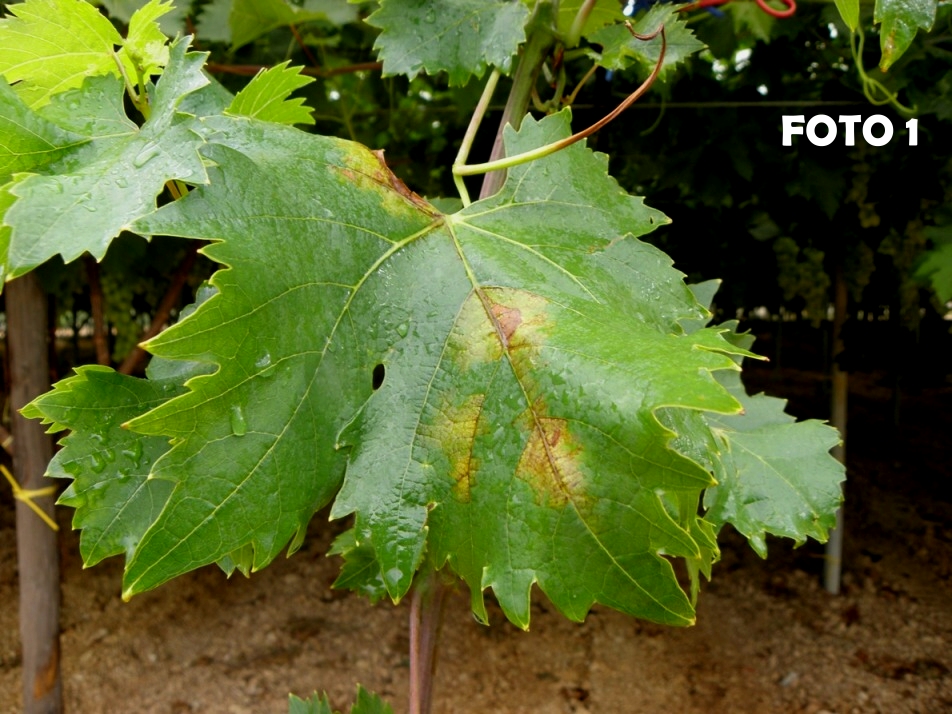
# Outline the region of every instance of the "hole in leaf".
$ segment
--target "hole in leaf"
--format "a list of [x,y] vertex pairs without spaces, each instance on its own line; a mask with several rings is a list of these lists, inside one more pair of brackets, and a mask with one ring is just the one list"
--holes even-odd
[[380,388],[384,380],[385,374],[385,366],[381,363],[374,366],[372,377],[372,387],[374,391]]

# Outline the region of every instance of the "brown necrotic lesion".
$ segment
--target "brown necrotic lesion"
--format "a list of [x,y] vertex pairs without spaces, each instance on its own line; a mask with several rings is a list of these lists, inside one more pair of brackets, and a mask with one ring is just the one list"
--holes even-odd
[[582,446],[572,434],[565,419],[541,416],[536,411],[536,404],[526,414],[529,437],[516,469],[516,476],[530,484],[547,506],[560,507],[576,502],[582,495],[584,476],[581,465]]

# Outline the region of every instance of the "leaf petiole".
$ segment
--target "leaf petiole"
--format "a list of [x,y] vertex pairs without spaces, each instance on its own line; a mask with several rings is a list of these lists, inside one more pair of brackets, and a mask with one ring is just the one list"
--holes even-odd
[[[851,53],[863,88],[863,92],[868,101],[876,106],[892,105],[900,114],[911,115],[918,113],[917,106],[907,107],[898,100],[898,93],[891,93],[883,84],[866,73],[862,60],[865,37],[862,27],[858,26],[851,34],[850,41]],[[877,93],[884,96],[877,96]]]
[[472,146],[476,134],[490,102],[500,77],[499,69],[494,69],[489,77],[469,123],[453,166],[453,174],[455,183],[464,207],[470,205],[471,201],[462,176],[455,171],[456,167],[465,164]]
[[573,48],[578,45],[585,25],[596,3],[596,0],[584,0],[577,13],[573,21],[572,25],[564,42],[565,46],[569,48]]
[[146,96],[144,90],[141,95],[137,92],[118,53],[113,52],[112,56],[117,66],[125,86],[128,95],[133,104],[147,121],[150,116],[150,108],[148,104],[148,100],[141,98]]
[[656,32],[649,35],[634,35],[640,39],[650,39],[661,34],[662,43],[658,61],[648,78],[613,111],[591,126],[564,139],[529,151],[492,161],[479,164],[463,165],[458,162],[453,167],[454,180],[459,184],[460,179],[458,177],[483,174],[502,169],[506,169],[549,156],[595,133],[616,118],[638,99],[646,93],[658,76],[663,65],[667,47],[663,24]]

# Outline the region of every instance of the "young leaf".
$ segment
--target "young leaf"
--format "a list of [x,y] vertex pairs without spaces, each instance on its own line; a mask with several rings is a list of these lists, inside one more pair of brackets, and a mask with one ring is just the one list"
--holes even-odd
[[[184,34],[186,17],[191,3],[186,0],[182,0],[175,6],[171,6],[164,12],[155,18],[159,27],[167,37],[174,37],[178,34]],[[102,0],[101,4],[105,7],[111,17],[129,25],[132,18],[138,10],[155,0]]]
[[[614,24],[589,35],[589,40],[602,46],[599,64],[607,69],[620,70],[637,63],[645,70],[650,70],[657,64],[660,54],[662,41],[660,35],[648,41],[636,39],[624,25]],[[704,48],[704,44],[697,39],[677,12],[677,7],[667,4],[656,4],[632,25],[635,32],[642,35],[653,34],[663,23],[666,35],[666,52],[661,72],[662,76],[692,54]]]
[[300,75],[302,67],[288,67],[289,60],[274,67],[258,73],[234,98],[226,112],[235,115],[286,124],[315,124],[310,109],[304,105],[304,98],[287,99],[292,92],[313,82],[313,78]]
[[[52,391],[37,398],[22,411],[27,418],[41,418],[53,433],[68,429],[73,432],[62,441],[63,447],[48,466],[47,477],[74,479],[57,502],[76,509],[72,527],[81,529],[80,550],[85,566],[91,566],[107,557],[123,553],[130,558],[142,535],[160,513],[173,486],[167,482],[148,478],[152,463],[169,448],[168,439],[140,435],[121,427],[124,422],[142,414],[184,390],[173,382],[159,382],[123,376],[103,366],[78,367],[75,375],[59,382]],[[108,424],[103,422],[103,414],[109,414]]]
[[882,53],[880,68],[885,71],[906,52],[919,29],[929,32],[934,24],[938,4],[938,0],[876,0],[874,11],[874,21],[882,24],[880,31],[880,41]]
[[[156,196],[168,180],[179,179],[193,184],[206,182],[205,168],[197,150],[203,141],[190,127],[190,121],[177,114],[176,107],[184,96],[208,84],[200,69],[205,55],[186,52],[187,43],[180,39],[172,48],[169,66],[156,86],[152,101],[152,117],[138,130],[134,125],[125,133],[97,138],[47,168],[48,174],[21,174],[9,191],[19,199],[6,213],[6,222],[12,228],[8,269],[11,276],[22,274],[57,254],[70,261],[87,251],[99,258],[103,256],[111,240],[123,230],[128,230],[136,218],[154,210]],[[108,105],[122,105],[122,85],[118,79],[112,79]]]
[[[190,381],[190,392],[131,422],[132,430],[175,438],[175,446],[155,465],[154,476],[177,481],[168,505],[141,543],[125,574],[126,593],[134,594],[252,543],[255,570],[271,561],[292,536],[295,549],[311,514],[337,492],[346,458],[348,475],[332,513],[337,518],[356,511],[358,533],[367,533],[392,598],[405,594],[428,539],[436,562],[449,561],[473,589],[474,610],[483,618],[482,589],[492,586],[511,620],[526,626],[530,585],[538,583],[567,615],[579,620],[595,600],[659,622],[690,623],[693,612],[665,556],[703,557],[699,544],[669,515],[664,494],[698,499],[711,475],[667,447],[672,434],[653,415],[661,407],[734,413],[739,405],[709,376],[712,370],[737,368],[725,353],[736,351],[715,329],[683,335],[677,321],[704,313],[662,253],[633,239],[665,220],[607,177],[607,161],[579,144],[530,165],[512,168],[503,193],[445,217],[401,185],[376,155],[357,145],[242,119],[207,119],[211,184],[137,222],[135,230],[219,241],[204,251],[230,268],[213,277],[220,293],[149,345],[158,356],[217,363],[216,373]],[[507,152],[516,153],[569,135],[569,114],[565,112],[507,135]]]
[[372,546],[368,539],[358,544],[355,528],[350,528],[335,539],[327,555],[340,555],[344,561],[340,574],[334,583],[333,587],[353,590],[365,596],[374,604],[384,597],[387,593],[381,570]]
[[339,712],[334,712],[326,692],[322,696],[315,693],[305,701],[292,694],[289,697],[289,714],[339,714]]
[[385,76],[403,74],[412,79],[422,71],[433,74],[443,71],[448,73],[450,86],[462,86],[473,76],[481,77],[488,66],[497,67],[504,72],[509,72],[512,58],[525,38],[524,26],[529,12],[522,3],[502,0],[457,0],[451,3],[435,3],[428,0],[382,0],[379,9],[367,19],[368,23],[382,30],[375,44]]
[[156,21],[173,10],[172,0],[151,0],[134,13],[129,21],[128,35],[119,54],[128,56],[134,66],[146,77],[157,74],[167,65],[169,58],[169,48],[167,44],[167,38]]
[[55,93],[80,86],[87,77],[103,74],[119,74],[113,47],[123,40],[109,21],[95,8],[84,0],[26,0],[28,2],[6,6],[11,15],[0,19],[0,73],[30,107],[36,108],[46,104]]

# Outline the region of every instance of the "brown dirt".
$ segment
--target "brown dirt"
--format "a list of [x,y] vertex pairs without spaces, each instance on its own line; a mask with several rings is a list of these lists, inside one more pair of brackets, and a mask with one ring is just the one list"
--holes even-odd
[[[902,426],[892,428],[889,391],[872,378],[857,378],[852,396],[844,594],[834,598],[819,587],[822,547],[809,545],[793,551],[785,542],[771,542],[771,559],[761,562],[735,533],[724,533],[724,557],[700,597],[697,627],[667,630],[598,607],[583,625],[565,621],[540,595],[534,598],[531,632],[524,633],[506,623],[496,607],[491,628],[475,624],[462,591],[451,598],[444,628],[435,697],[435,712],[767,713],[952,713],[952,483],[948,449],[952,427],[952,388],[946,386],[904,399]],[[355,596],[329,590],[338,563],[322,557],[334,532],[317,519],[303,551],[250,578],[226,581],[217,569],[207,568],[124,604],[119,598],[120,565],[117,561],[82,571],[75,534],[64,532],[63,676],[68,713],[259,714],[286,712],[286,694],[326,689],[337,707],[345,707],[358,681],[389,699],[397,712],[405,711],[407,668],[407,605],[373,607]],[[20,712],[16,571],[12,507],[5,500],[0,517],[0,712]],[[785,371],[782,385],[800,414],[815,406],[820,380],[815,374]],[[764,369],[753,376],[766,384],[772,373]]]

